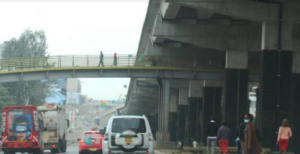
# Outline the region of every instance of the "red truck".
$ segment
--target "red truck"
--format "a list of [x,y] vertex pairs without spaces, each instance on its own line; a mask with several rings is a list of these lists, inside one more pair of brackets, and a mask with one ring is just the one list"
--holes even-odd
[[4,107],[2,113],[2,136],[1,148],[5,154],[14,154],[17,152],[22,152],[22,153],[26,152],[36,154],[43,154],[43,132],[44,128],[43,123],[43,119],[42,115],[38,112],[37,107],[33,106],[13,106],[11,107]]

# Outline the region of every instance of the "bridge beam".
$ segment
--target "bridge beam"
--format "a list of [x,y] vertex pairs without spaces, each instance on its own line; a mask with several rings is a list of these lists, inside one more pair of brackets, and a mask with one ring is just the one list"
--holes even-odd
[[230,0],[212,0],[208,1],[200,0],[167,0],[167,2],[171,2],[176,3],[179,5],[181,5],[194,8],[201,10],[207,10],[226,15],[234,17],[246,19],[256,21],[273,20],[277,20],[278,5],[269,3],[264,3],[253,1]]
[[[258,21],[278,21],[278,17],[279,7],[278,5],[269,1],[261,2],[264,0],[247,0],[243,1],[239,0],[209,0],[211,1],[203,0],[168,0],[165,2],[173,3],[177,3],[177,4],[198,9],[203,9],[230,16],[249,20]],[[299,21],[300,19],[299,11],[300,6],[300,2],[296,0],[289,1],[284,1],[284,20],[289,21]]]
[[164,0],[162,0],[160,6],[162,17],[165,19],[175,19],[178,12],[181,6],[175,3],[164,2],[166,1]]
[[238,26],[206,24],[198,24],[194,25],[188,24],[178,24],[161,20],[160,17],[157,16],[152,35],[154,37],[161,36],[167,39],[187,44],[190,44],[201,48],[205,48],[222,51],[232,50],[235,51],[261,51],[261,33],[262,29],[260,25],[254,25]]
[[185,69],[170,69],[158,67],[144,67],[139,69],[129,68],[108,68],[104,69],[96,68],[95,69],[89,68],[59,68],[51,69],[29,70],[15,71],[0,73],[0,83],[20,81],[22,76],[22,81],[39,80],[49,78],[49,79],[64,78],[118,78],[122,77],[133,78],[153,78],[176,79],[199,79],[206,80],[204,79],[215,80],[220,80],[222,76],[221,72],[202,71]]

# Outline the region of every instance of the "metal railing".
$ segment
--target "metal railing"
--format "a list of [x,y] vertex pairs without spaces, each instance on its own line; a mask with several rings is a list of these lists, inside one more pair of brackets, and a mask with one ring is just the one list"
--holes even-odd
[[108,55],[104,55],[103,62],[104,66],[100,62],[100,55],[66,55],[52,56],[44,58],[25,58],[3,59],[0,60],[0,71],[13,71],[27,69],[40,69],[51,68],[72,67],[132,67],[162,67],[183,68],[206,69],[215,69],[219,70],[223,67],[219,64],[209,65],[209,62],[206,61],[188,58],[177,58],[165,57],[145,56],[141,56],[137,57],[136,55],[117,55],[116,64],[114,64],[114,55],[110,55],[106,54]]

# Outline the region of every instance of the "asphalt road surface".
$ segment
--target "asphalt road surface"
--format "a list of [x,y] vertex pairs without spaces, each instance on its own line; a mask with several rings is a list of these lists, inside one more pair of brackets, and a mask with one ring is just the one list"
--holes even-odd
[[[62,154],[78,154],[78,147],[76,146],[68,146],[67,152],[65,153]],[[45,154],[51,154],[51,152],[46,150],[44,153]],[[1,154],[3,154],[2,150],[0,153]],[[21,153],[15,153],[18,154],[23,154]],[[159,153],[154,153],[157,154]]]
[[[66,153],[63,154],[78,154],[78,147],[76,146],[69,146]],[[47,150],[43,153],[46,154],[50,154],[52,153],[48,150]],[[0,153],[1,154],[3,154],[2,150]],[[18,154],[23,154],[21,153],[15,153]]]

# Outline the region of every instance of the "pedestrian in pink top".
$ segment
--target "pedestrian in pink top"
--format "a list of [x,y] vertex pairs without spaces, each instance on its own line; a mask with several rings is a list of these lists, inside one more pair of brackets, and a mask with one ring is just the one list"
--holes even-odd
[[292,132],[289,125],[288,119],[283,119],[282,124],[282,125],[279,129],[278,133],[277,144],[279,144],[279,145],[280,154],[283,150],[284,154],[286,154],[287,148],[289,143],[289,139],[292,135]]

